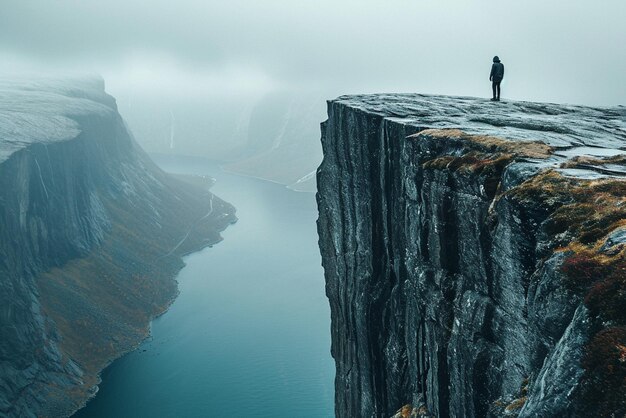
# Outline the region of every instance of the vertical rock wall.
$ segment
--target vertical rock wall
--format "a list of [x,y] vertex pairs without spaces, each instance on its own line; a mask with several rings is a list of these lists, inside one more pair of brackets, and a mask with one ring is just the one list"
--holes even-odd
[[[384,98],[373,96],[344,97],[329,103],[327,120],[322,126],[323,162],[318,170],[319,236],[332,319],[332,354],[336,361],[336,416],[341,417],[387,417],[409,403],[437,417],[480,417],[510,414],[522,416],[574,416],[576,409],[574,395],[583,373],[581,362],[589,332],[588,312],[580,297],[566,288],[560,267],[566,254],[555,252],[555,239],[540,228],[551,213],[550,208],[516,199],[513,190],[540,171],[555,165],[550,148],[537,142],[516,151],[516,144],[485,137],[478,138],[423,129],[431,127],[464,127],[463,120],[436,117],[440,105],[453,105],[454,99],[439,100],[400,98],[386,104]],[[404,99],[407,106],[400,112],[395,106]]]

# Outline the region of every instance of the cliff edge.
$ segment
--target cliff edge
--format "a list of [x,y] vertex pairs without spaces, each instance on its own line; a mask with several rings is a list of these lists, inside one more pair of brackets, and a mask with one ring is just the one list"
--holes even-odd
[[72,415],[97,389],[99,372],[114,359],[135,347],[147,335],[150,320],[165,311],[177,294],[175,275],[183,265],[181,255],[221,240],[219,232],[235,220],[233,207],[209,192],[207,178],[188,181],[165,174],[146,156],[133,139],[117,109],[115,100],[104,91],[104,82],[97,77],[63,78],[18,78],[0,79],[0,263],[0,415],[10,417],[52,417]]
[[336,417],[501,417],[623,416],[626,406],[626,107],[600,108],[519,102],[494,103],[480,99],[413,95],[344,96],[328,103],[328,120],[322,124],[323,161],[317,172],[320,244],[331,311],[332,354],[336,362]]

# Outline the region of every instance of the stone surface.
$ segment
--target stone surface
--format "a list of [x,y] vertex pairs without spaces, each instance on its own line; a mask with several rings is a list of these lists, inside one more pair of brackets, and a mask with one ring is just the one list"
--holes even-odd
[[575,170],[560,167],[574,155],[611,156],[626,152],[626,108],[598,108],[519,102],[492,102],[480,99],[415,95],[344,96],[328,103],[328,120],[322,124],[323,161],[318,170],[318,229],[331,313],[332,354],[336,362],[336,417],[368,417],[391,416],[404,404],[424,405],[427,411],[437,417],[536,416],[573,416],[577,410],[573,395],[582,374],[583,347],[591,328],[580,297],[565,287],[561,267],[565,254],[554,251],[558,240],[542,227],[557,201],[543,206],[512,198],[510,192],[547,169],[576,180],[622,178],[619,169],[609,173],[598,164]]
[[182,266],[181,255],[219,240],[219,232],[234,220],[234,208],[211,194],[208,190],[167,175],[154,165],[133,140],[117,110],[115,100],[105,93],[103,80],[89,77],[65,79],[0,79],[0,415],[4,417],[69,416],[96,392],[99,373],[108,363],[134,347],[147,336],[149,321],[168,307],[177,292],[174,276]]

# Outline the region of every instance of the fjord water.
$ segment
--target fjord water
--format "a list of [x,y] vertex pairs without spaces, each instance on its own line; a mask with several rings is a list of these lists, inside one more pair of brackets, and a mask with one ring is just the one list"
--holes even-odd
[[216,165],[201,159],[174,157],[156,157],[157,162],[168,172],[207,175],[218,179],[211,191],[236,207],[239,221],[223,232],[224,241],[185,258],[186,265],[178,275],[180,294],[167,313],[152,322],[152,336],[135,351],[116,361],[103,372],[99,393],[76,417],[86,418],[123,417],[223,417],[234,416],[278,418],[283,417],[333,417],[333,364],[330,354],[330,313],[326,298],[315,224],[317,215],[314,194],[293,192],[280,185],[261,180],[225,173]]

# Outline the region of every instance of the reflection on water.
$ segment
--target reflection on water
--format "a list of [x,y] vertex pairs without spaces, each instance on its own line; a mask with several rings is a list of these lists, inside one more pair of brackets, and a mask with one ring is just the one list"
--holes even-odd
[[76,417],[225,417],[229,416],[256,417],[333,417],[333,364],[330,354],[330,325],[328,304],[324,294],[323,274],[315,229],[316,210],[314,194],[293,192],[273,183],[224,173],[215,165],[199,159],[160,157],[156,161],[167,171],[210,175],[218,180],[212,191],[236,207],[239,221],[222,233],[225,241],[186,258],[187,265],[178,276],[180,295],[167,313],[153,322],[151,339],[134,352],[120,359],[105,371],[99,394]]

